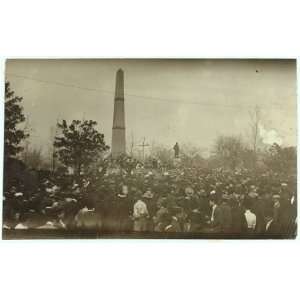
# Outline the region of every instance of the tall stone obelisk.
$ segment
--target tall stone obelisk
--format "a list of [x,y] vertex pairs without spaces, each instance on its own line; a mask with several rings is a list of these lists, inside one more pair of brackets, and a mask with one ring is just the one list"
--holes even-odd
[[118,69],[116,76],[116,85],[115,90],[114,109],[113,119],[112,136],[112,142],[111,149],[112,157],[115,158],[122,154],[126,153],[125,127],[125,118],[124,95],[124,73],[122,69]]

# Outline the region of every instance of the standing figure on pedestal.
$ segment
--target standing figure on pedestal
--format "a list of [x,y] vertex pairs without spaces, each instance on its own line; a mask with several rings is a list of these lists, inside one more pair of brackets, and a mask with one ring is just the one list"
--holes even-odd
[[175,158],[179,158],[179,149],[180,151],[179,146],[177,141],[173,148],[175,156]]

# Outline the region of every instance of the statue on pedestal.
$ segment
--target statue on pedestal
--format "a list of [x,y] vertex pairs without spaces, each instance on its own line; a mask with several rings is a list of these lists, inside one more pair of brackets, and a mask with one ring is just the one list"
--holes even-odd
[[179,146],[177,141],[173,148],[175,157],[176,158],[174,159],[179,158],[179,150],[180,152]]

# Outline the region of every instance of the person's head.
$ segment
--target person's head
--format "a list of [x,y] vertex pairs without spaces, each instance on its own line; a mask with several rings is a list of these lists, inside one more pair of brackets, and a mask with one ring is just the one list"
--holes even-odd
[[21,215],[20,212],[16,212],[14,216],[14,219],[18,221],[19,220]]
[[143,198],[147,200],[148,199],[152,199],[153,197],[153,193],[152,193],[150,188],[148,188],[143,195]]
[[229,195],[227,193],[223,193],[222,198],[222,202],[223,204],[227,204],[229,200]]
[[162,221],[166,224],[168,224],[168,225],[172,223],[172,215],[169,213],[165,213],[162,217]]
[[202,197],[206,196],[206,194],[205,189],[200,189],[198,193],[199,196]]
[[122,188],[122,193],[126,195],[128,194],[128,186],[127,185],[123,185]]
[[74,184],[72,188],[73,192],[73,193],[77,195],[78,194],[80,194],[80,188],[78,184]]
[[162,197],[158,199],[157,203],[157,207],[159,208],[166,207],[166,197]]
[[288,188],[288,184],[286,182],[282,182],[281,184],[281,188],[282,192],[283,190],[287,190]]
[[193,196],[194,192],[194,191],[189,185],[185,190],[185,192],[186,196],[190,197]]

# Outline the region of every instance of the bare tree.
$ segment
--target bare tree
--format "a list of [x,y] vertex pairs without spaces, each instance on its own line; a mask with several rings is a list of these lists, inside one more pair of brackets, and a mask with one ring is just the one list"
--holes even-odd
[[242,142],[242,140],[240,136],[219,136],[216,141],[214,147],[214,151],[213,151],[216,158],[217,158],[221,165],[228,167],[234,170],[241,162],[242,164],[242,155],[244,151],[244,146]]
[[133,157],[135,145],[134,135],[132,131],[131,134],[131,140],[130,144],[129,148],[130,146],[129,152],[131,157]]
[[259,107],[259,106],[256,105],[253,109],[254,110],[249,111],[249,119],[250,119],[249,123],[250,127],[250,146],[251,150],[253,150],[255,160],[256,162],[258,147],[261,141],[259,131],[259,126],[261,122],[261,111]]
[[42,168],[44,163],[42,155],[42,151],[41,147],[37,148],[30,148],[27,155],[27,164],[30,168],[35,169],[37,170]]
[[150,146],[147,142],[146,144],[146,138],[144,137],[141,144],[139,145],[138,146],[142,148],[142,160],[144,163],[145,159],[145,147],[149,147]]
[[27,164],[28,162],[29,150],[30,144],[29,140],[28,140],[24,141],[24,143],[23,150],[20,156],[24,163]]
[[201,148],[190,143],[185,143],[181,145],[181,152],[185,154],[185,155],[190,157],[194,157],[198,155],[202,156],[200,155],[202,154],[202,150]]
[[[50,142],[49,153],[51,165],[52,172],[54,172],[56,168],[56,162],[55,149],[54,145],[55,137],[58,133],[57,127],[51,126],[50,131]],[[58,123],[58,119],[57,122],[55,123]]]
[[166,148],[164,145],[158,144],[153,141],[151,145],[150,152],[151,157],[152,157],[160,161],[160,163],[164,166],[172,166],[173,164],[173,152],[172,148]]
[[[19,156],[22,161],[26,164],[28,164],[28,158],[30,154],[31,153],[29,153],[31,149],[30,148],[31,142],[29,139],[25,139],[24,141],[23,139],[22,146],[23,150],[20,154]],[[29,118],[29,117],[27,114],[23,130],[28,136],[33,137],[33,134],[34,130],[30,123]]]

